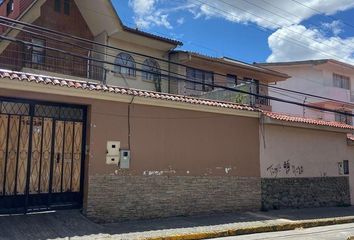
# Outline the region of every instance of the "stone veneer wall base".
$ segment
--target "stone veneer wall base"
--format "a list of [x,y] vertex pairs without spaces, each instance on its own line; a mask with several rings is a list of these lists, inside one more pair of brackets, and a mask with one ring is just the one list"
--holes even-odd
[[89,177],[87,207],[84,212],[91,219],[97,222],[109,222],[140,219],[158,218],[174,216],[180,216],[209,213],[232,212],[246,210],[260,210],[261,206],[261,179],[256,177],[206,176],[116,176],[96,175]]
[[288,208],[301,208],[322,207],[345,206],[350,205],[350,198],[349,177],[319,177],[317,178],[264,178],[261,180],[262,190],[262,209],[266,210]]

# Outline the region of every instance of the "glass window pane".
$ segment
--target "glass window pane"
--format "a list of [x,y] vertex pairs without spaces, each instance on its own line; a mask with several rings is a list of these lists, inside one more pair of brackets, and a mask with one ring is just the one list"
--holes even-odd
[[42,105],[35,105],[35,116],[43,117],[54,118],[59,118],[59,116],[60,108],[56,106]]
[[71,14],[70,13],[70,0],[64,0],[64,13],[67,15]]
[[350,88],[350,79],[349,77],[338,74],[335,74],[334,72],[333,77],[333,86],[336,87],[347,89],[349,90]]
[[[118,64],[115,67],[115,71],[118,73],[125,74],[123,75],[135,76],[136,72],[135,70],[136,66],[135,61],[132,56],[126,53],[121,53],[117,55],[115,62],[115,64]],[[124,67],[125,66],[127,67]]]
[[195,90],[202,91],[203,89],[203,72],[199,70],[196,70],[195,73],[195,78],[194,80],[196,81],[195,86]]
[[25,115],[29,115],[29,104],[3,101],[2,103],[1,101],[1,113],[8,114]]
[[213,88],[213,86],[211,86],[213,83],[213,73],[207,72],[205,72],[204,77],[205,75],[204,83],[208,84],[209,85],[205,85],[204,88],[205,91],[211,91]]
[[226,79],[227,81],[227,87],[232,87],[230,88],[236,87],[237,83],[237,76],[235,75],[228,74]]
[[159,64],[154,59],[150,59],[150,58],[145,60],[143,65],[142,68],[142,69],[147,72],[143,72],[142,76],[144,80],[154,81],[159,80],[160,80],[161,74]]
[[83,120],[83,111],[82,109],[66,107],[61,107],[60,110],[60,119],[67,120]]
[[45,41],[41,39],[39,39],[33,38],[32,41],[33,44],[38,45],[38,46],[33,46],[32,51],[32,62],[34,63],[43,64],[44,62],[44,48],[40,47],[39,46],[45,46]]
[[186,88],[190,89],[194,89],[195,84],[192,82],[190,82],[193,81],[194,81],[195,77],[195,73],[194,69],[190,68],[187,68],[186,70],[187,80],[192,80],[191,81],[187,81],[186,82]]

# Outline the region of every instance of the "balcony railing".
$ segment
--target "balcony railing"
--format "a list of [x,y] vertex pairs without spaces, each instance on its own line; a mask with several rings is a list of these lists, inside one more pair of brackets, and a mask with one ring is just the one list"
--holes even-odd
[[[256,93],[260,95],[264,95],[268,92],[256,85],[246,82],[233,87],[236,90],[212,87],[193,79],[187,79],[194,81],[197,87],[193,89],[187,87],[191,82],[185,80],[184,77],[176,77],[168,75],[164,69],[168,69],[166,65],[160,69],[158,73],[148,73],[156,77],[145,79],[142,78],[147,74],[143,68],[142,63],[138,63],[134,70],[133,76],[127,76],[127,71],[118,72],[128,67],[117,68],[114,60],[111,62],[103,59],[113,59],[107,58],[104,54],[92,56],[91,51],[85,49],[92,49],[92,45],[84,49],[75,47],[71,48],[67,46],[61,47],[50,41],[37,39],[33,45],[34,38],[22,36],[23,42],[11,42],[5,50],[0,55],[0,68],[4,68],[17,71],[32,69],[38,70],[47,74],[53,73],[65,75],[69,77],[78,77],[87,79],[100,81],[108,84],[149,90],[173,93],[189,96],[213,100],[243,104],[258,107],[270,106],[270,102],[267,98],[259,96],[254,96],[247,93]],[[46,48],[36,47],[40,44],[43,44],[44,41]],[[131,78],[142,81],[131,81]]]
[[[104,81],[105,72],[103,64],[91,61],[86,58],[74,56],[60,52],[40,49],[19,43],[11,43],[1,55],[0,53],[0,67],[16,71],[20,71],[24,68],[28,68],[48,72],[82,78],[88,78],[93,80]],[[80,55],[85,55],[89,57],[90,52],[83,52],[82,49]],[[67,51],[75,53],[75,50],[66,49]]]
[[[252,95],[245,93],[241,93],[244,92],[248,92],[256,94],[258,93],[254,91],[252,91],[253,89],[246,85],[241,86],[235,87],[235,91],[222,89],[214,89],[213,91],[207,92],[201,92],[199,96],[202,97],[209,99],[213,99],[222,101],[226,101],[231,102],[243,104],[254,106],[270,106],[270,101],[268,98],[264,98]],[[239,90],[243,92],[237,92],[237,90]]]

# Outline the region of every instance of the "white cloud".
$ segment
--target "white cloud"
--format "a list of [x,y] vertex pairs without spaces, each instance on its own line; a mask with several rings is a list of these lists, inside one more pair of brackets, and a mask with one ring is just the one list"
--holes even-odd
[[[354,45],[354,37],[343,39],[338,36],[342,31],[343,24],[339,21],[334,21],[327,23],[320,24],[317,29],[304,27],[301,23],[313,16],[320,14],[331,15],[354,7],[354,0],[328,0],[324,1],[316,0],[298,0],[294,1],[286,0],[242,0],[238,1],[230,0],[205,0],[196,5],[190,10],[197,19],[203,16],[207,19],[213,17],[223,18],[229,21],[244,24],[253,23],[262,28],[275,31],[269,36],[268,41],[269,47],[272,52],[266,61],[287,61],[308,59],[333,58],[342,61],[347,61],[353,63]],[[196,1],[189,0],[191,3]]]
[[230,0],[221,0],[217,1],[213,0],[206,0],[200,1],[188,0],[189,3],[194,3],[191,11],[196,17],[205,16],[206,18],[215,17],[223,18],[229,21],[240,23],[247,23],[251,22],[268,29],[275,29],[301,23],[304,20],[318,14],[314,9],[324,14],[330,15],[339,11],[343,11],[354,7],[354,0],[325,0],[327,1],[311,0],[307,1],[299,0],[298,1],[309,7],[306,7],[294,1],[286,0],[242,0],[238,1]]
[[182,18],[177,19],[177,23],[180,25],[182,25],[185,21],[184,17],[180,17]]
[[156,5],[158,2],[158,0],[129,0],[129,4],[133,9],[135,16],[134,18],[135,22],[139,28],[149,28],[152,26],[162,26],[166,28],[171,29],[172,27],[169,21],[168,20],[168,14],[165,14],[163,10],[156,9]]
[[342,32],[343,30],[342,31],[343,23],[341,21],[337,20],[336,20],[329,23],[323,23],[321,24],[324,29],[327,30],[328,30],[336,36]]
[[[257,25],[261,28],[274,31],[268,38],[269,47],[272,52],[266,61],[287,61],[305,59],[328,58],[334,58],[340,60],[353,61],[353,38],[347,38],[343,39],[338,36],[343,30],[343,24],[339,21],[334,21],[326,23],[318,24],[317,29],[303,26],[303,21],[319,14],[330,15],[353,8],[354,4],[354,0],[237,0],[203,0],[199,1],[191,0],[183,0],[178,2],[163,0],[129,0],[135,15],[135,21],[139,28],[148,28],[152,26],[162,26],[171,29],[173,24],[169,21],[169,14],[172,12],[185,11],[193,15],[195,19],[206,18],[204,19],[217,18],[222,18],[228,21],[244,24],[252,23]],[[180,17],[175,24],[184,24],[184,17]],[[167,2],[170,7],[165,7]],[[160,7],[164,4],[164,8]]]
[[151,13],[155,8],[155,3],[158,1],[154,0],[130,0],[129,3],[132,8],[133,8],[135,13],[139,15],[143,15]]
[[[302,25],[295,25],[287,27],[276,30],[268,39],[268,43],[272,53],[268,58],[266,62],[287,61],[310,59],[317,59],[330,58],[348,62],[354,64],[354,37],[343,39],[337,36],[325,37],[321,31],[314,29],[308,29]],[[301,35],[297,34],[302,31]]]
[[312,0],[306,1],[300,0],[307,8],[294,1],[286,0],[241,0],[237,1],[231,0],[205,0],[201,1],[187,0],[177,3],[169,3],[170,7],[161,8],[161,4],[169,1],[163,0],[129,0],[129,4],[133,9],[135,16],[135,22],[143,27],[149,27],[155,25],[171,28],[171,24],[168,20],[168,13],[183,10],[188,10],[197,18],[204,16],[206,18],[218,17],[223,18],[229,21],[240,23],[254,23],[262,27],[270,29],[276,29],[294,24],[298,24],[314,15],[319,14],[314,9],[328,15],[354,7],[354,0],[325,0],[327,1]]

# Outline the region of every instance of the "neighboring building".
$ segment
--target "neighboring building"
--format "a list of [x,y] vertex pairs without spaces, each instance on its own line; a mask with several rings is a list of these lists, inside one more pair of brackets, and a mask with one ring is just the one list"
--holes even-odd
[[[103,46],[96,45],[89,42],[85,43],[78,41],[69,40],[63,36],[31,33],[34,29],[26,27],[21,31],[9,28],[3,30],[6,36],[45,47],[41,48],[22,43],[5,40],[0,42],[0,64],[8,69],[43,74],[48,74],[60,77],[74,77],[78,79],[91,79],[105,83],[148,90],[167,91],[167,81],[161,81],[161,72],[168,71],[168,52],[183,43],[158,36],[125,26],[118,16],[110,0],[95,1],[91,0],[47,0],[19,1],[5,0],[0,7],[0,12],[7,17],[6,8],[10,4],[14,10],[9,16],[16,19],[54,30],[99,43]],[[59,52],[49,48],[56,48],[66,52]],[[146,70],[146,72],[138,72],[134,68]],[[165,61],[158,61],[153,58],[165,59]],[[129,51],[137,52],[138,54],[129,53]],[[110,44],[111,48],[103,47]],[[146,57],[138,56],[143,53]],[[68,44],[63,42],[71,42]]]
[[[26,11],[35,0],[1,0],[0,3],[0,16],[4,16],[13,19],[19,19]],[[6,31],[7,27],[2,25],[0,25],[0,34],[4,33]]]
[[[83,80],[88,79],[97,80],[104,83],[125,87],[181,94],[183,95],[242,103],[254,106],[260,106],[264,109],[270,110],[268,99],[242,94],[228,90],[215,89],[202,83],[217,84],[244,91],[262,95],[268,95],[267,84],[285,80],[289,77],[284,74],[227,58],[215,58],[189,52],[175,51],[173,50],[182,44],[181,42],[158,36],[125,26],[118,16],[109,0],[94,1],[90,0],[75,1],[71,0],[35,0],[31,1],[19,1],[12,5],[14,9],[10,16],[16,19],[100,43],[101,45],[71,41],[81,46],[59,43],[58,40],[69,41],[65,37],[57,36],[53,39],[45,34],[38,35],[28,32],[29,28],[24,28],[21,32],[6,28],[5,35],[11,37],[45,47],[41,48],[17,42],[5,41],[0,42],[0,64],[10,70],[23,71],[62,77],[72,77]],[[1,12],[6,11],[6,6],[13,2],[9,0],[5,0],[0,7]],[[195,84],[183,81],[184,78],[193,79],[203,84]],[[51,47],[66,51],[58,52],[47,48]]]
[[347,137],[347,133],[354,132],[354,127],[338,122],[328,122],[321,120],[290,116],[269,112],[264,114],[261,129],[260,152],[260,161],[262,184],[262,207],[266,210],[284,208],[296,208],[342,206],[354,205],[354,151],[353,140]]
[[260,107],[266,110],[271,110],[269,99],[241,93],[235,91],[219,88],[215,88],[209,85],[213,84],[260,95],[268,96],[268,89],[267,85],[286,80],[289,76],[279,72],[256,66],[228,58],[218,58],[202,55],[197,53],[182,51],[175,51],[171,53],[171,60],[180,64],[176,64],[171,67],[172,72],[179,74],[179,75],[172,75],[176,77],[180,75],[187,76],[187,80],[192,80],[196,82],[189,82],[171,79],[169,86],[171,93],[177,93],[183,95],[234,102]]
[[[352,113],[354,106],[354,66],[349,64],[330,59],[324,59],[322,60],[317,60],[271,63],[256,64],[256,65],[287,74],[292,77],[285,81],[277,83],[276,87],[278,87],[328,98],[338,100],[334,101],[309,97],[299,94],[295,94],[275,89],[270,90],[270,96],[297,102],[316,106],[332,110],[343,112]],[[320,111],[275,101],[270,101],[274,112],[288,113],[311,118],[329,121],[337,121],[352,124],[354,119],[342,114]]]

